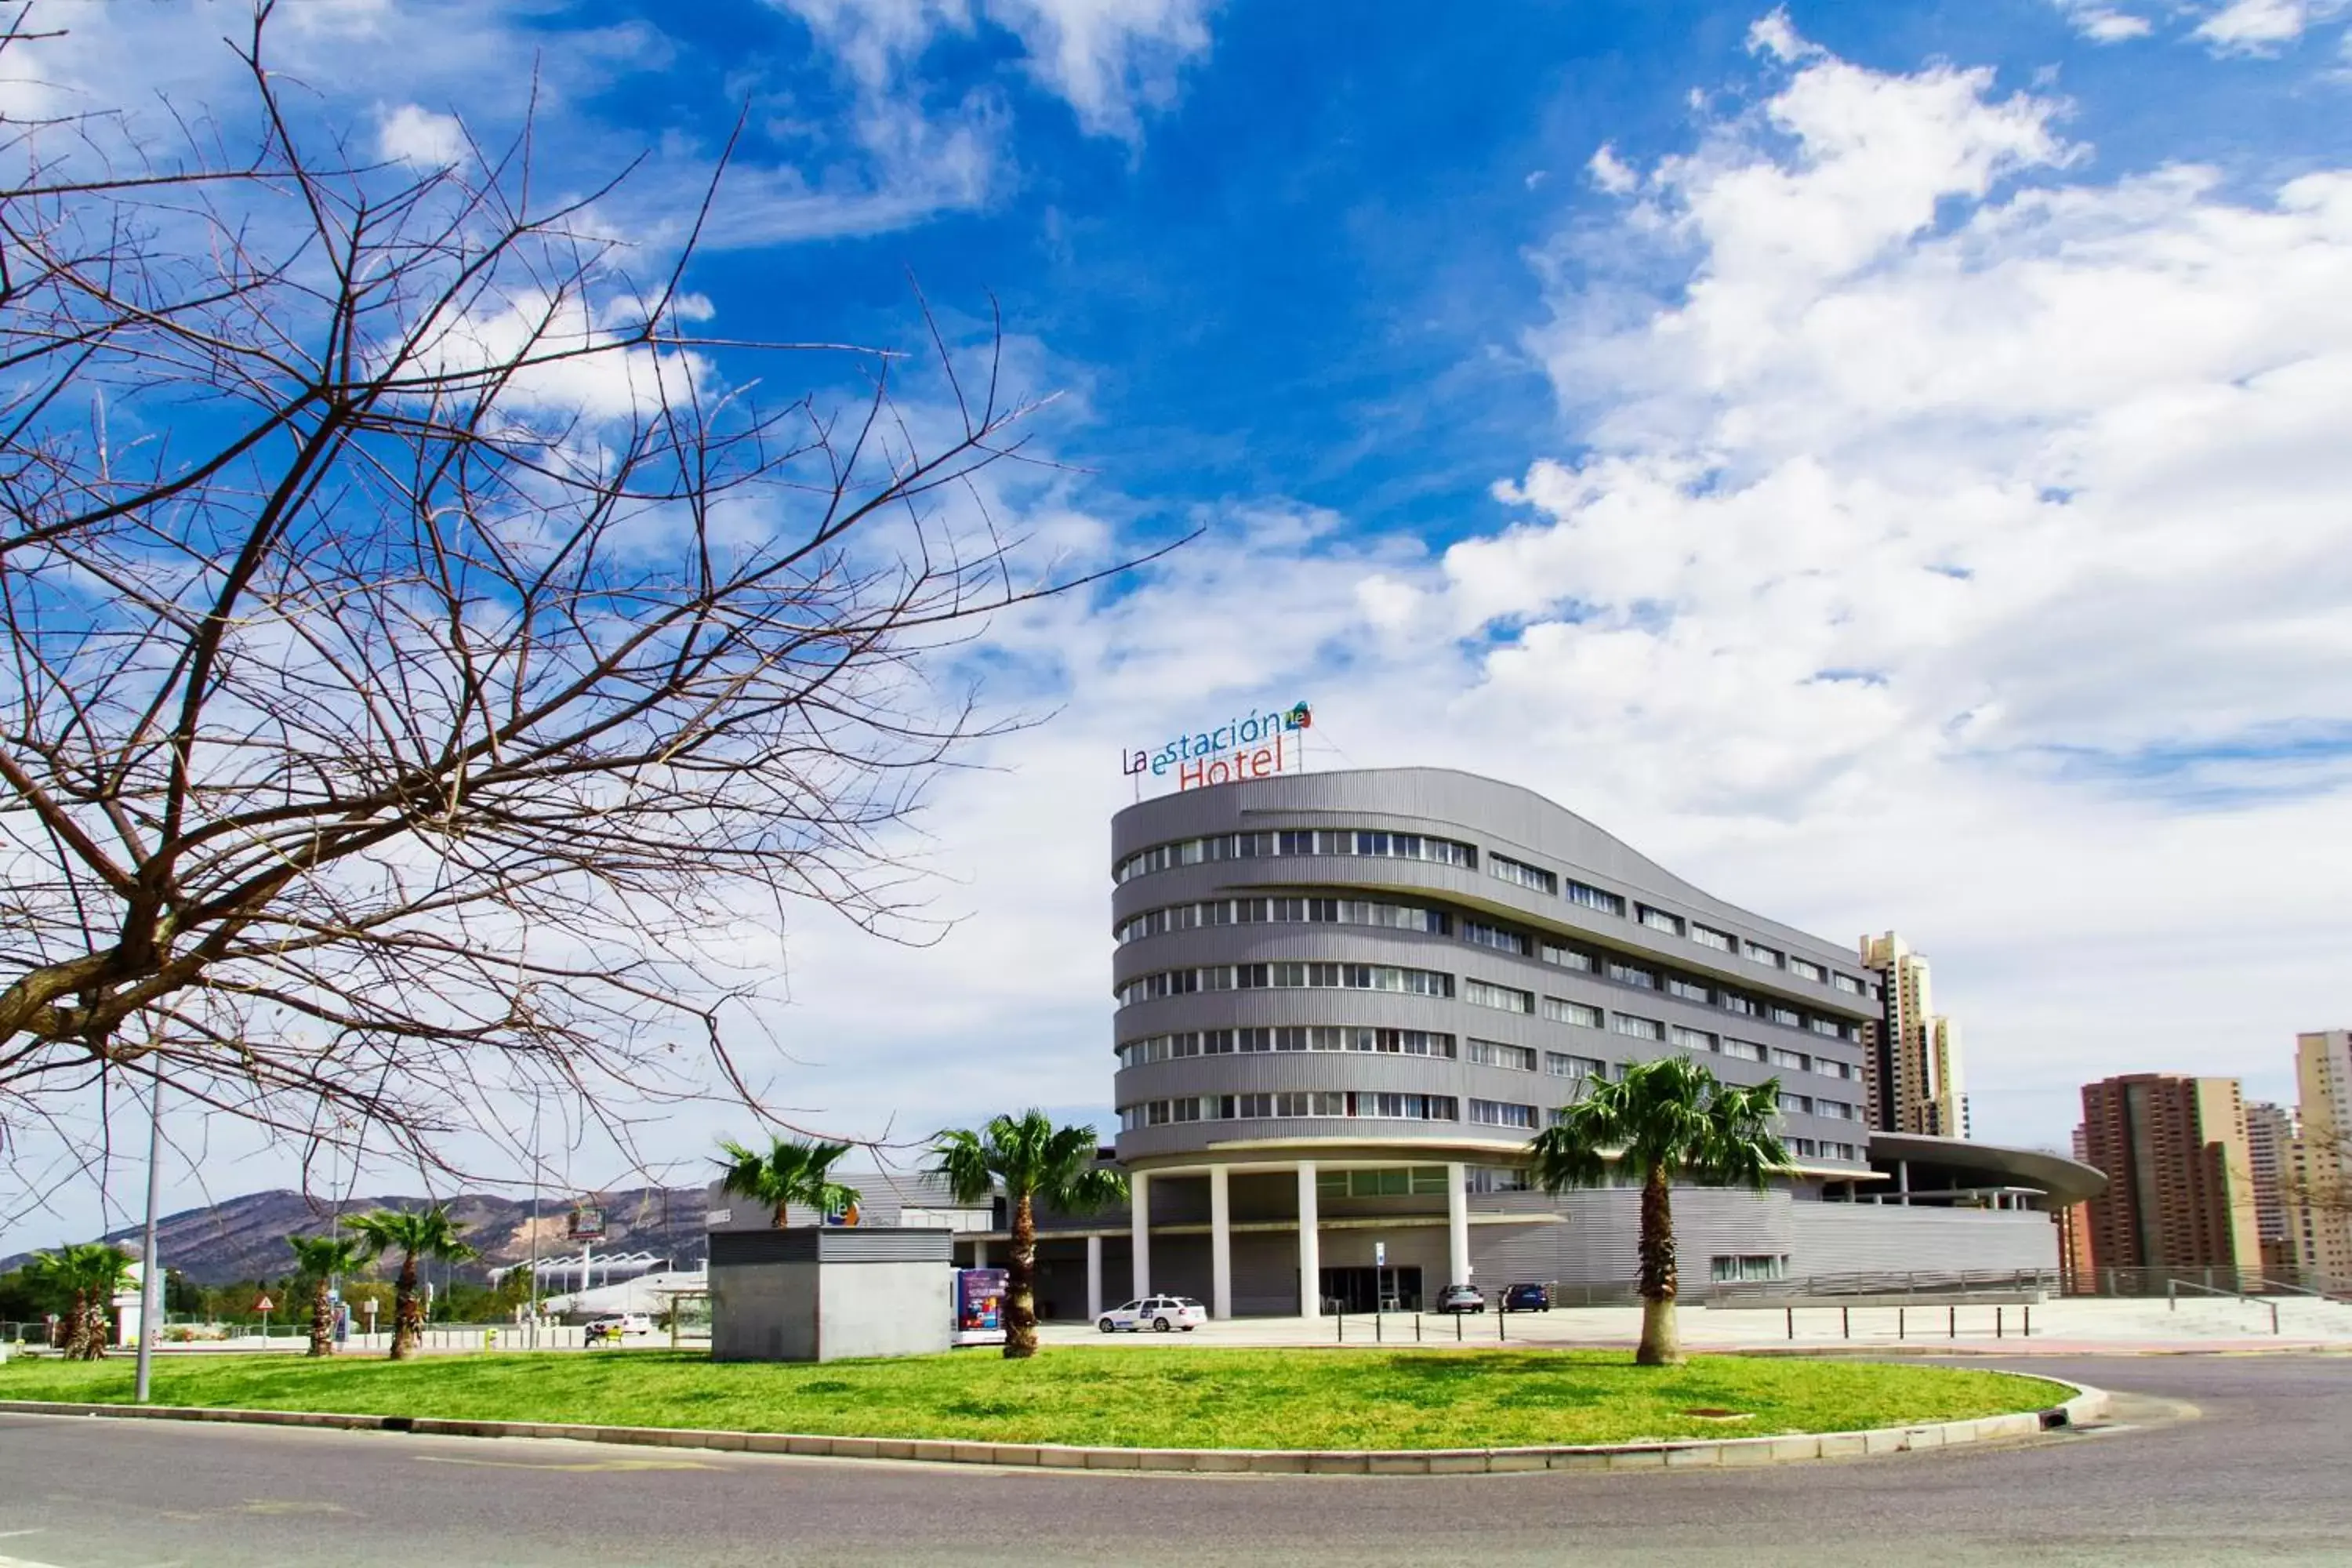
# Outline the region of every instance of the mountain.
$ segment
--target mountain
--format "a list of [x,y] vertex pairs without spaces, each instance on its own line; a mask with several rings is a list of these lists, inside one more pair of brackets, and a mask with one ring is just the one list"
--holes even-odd
[[[270,1190],[162,1217],[158,1226],[158,1247],[165,1266],[195,1283],[210,1285],[286,1276],[293,1260],[285,1237],[328,1229],[336,1213],[355,1214],[379,1208],[422,1208],[433,1200],[415,1196],[356,1197],[336,1205],[290,1190]],[[688,1268],[707,1256],[705,1189],[646,1187],[604,1194],[606,1237],[596,1245],[597,1253],[651,1252]],[[489,1268],[526,1261],[532,1255],[530,1200],[465,1194],[446,1201],[453,1216],[467,1226],[466,1237],[484,1256],[454,1270],[459,1279],[481,1280]],[[540,1256],[576,1255],[579,1245],[566,1239],[569,1205],[542,1199],[537,1227]],[[132,1226],[105,1237],[137,1254],[142,1227]],[[0,1258],[0,1273],[16,1268],[30,1254]]]

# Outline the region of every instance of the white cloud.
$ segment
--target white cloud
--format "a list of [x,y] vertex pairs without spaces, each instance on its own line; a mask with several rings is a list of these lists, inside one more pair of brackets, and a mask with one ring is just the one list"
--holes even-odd
[[2313,17],[2314,6],[2306,0],[2230,0],[2196,26],[2193,34],[2221,52],[2264,53],[2298,40]]
[[1068,103],[1087,133],[1134,139],[1139,132],[1139,110],[1171,102],[1181,68],[1210,47],[1207,16],[1215,0],[978,0],[977,7],[969,0],[769,0],[800,17],[814,37],[840,59],[866,94],[912,101],[921,95],[917,72],[923,56],[941,36],[971,36],[982,21],[1018,38],[1030,75]]
[[2113,43],[2149,37],[2160,20],[2193,22],[2183,36],[2218,55],[2263,55],[2278,53],[2297,42],[2312,26],[2344,13],[2347,0],[2053,0],[2053,4],[2077,30],[2095,42]]
[[1133,139],[1139,133],[1138,109],[1162,107],[1173,100],[1181,67],[1208,50],[1211,40],[1206,16],[1214,0],[984,0],[990,17],[1021,37],[1034,73],[1069,102],[1087,132]]
[[2101,0],[2053,0],[2065,17],[2077,30],[2096,43],[2116,43],[2147,37],[2155,29],[2150,18]]
[[451,167],[464,160],[469,152],[463,126],[454,115],[436,113],[409,102],[379,115],[378,145],[380,156],[429,169]]
[[1639,187],[1639,174],[1620,158],[1612,145],[1605,143],[1595,151],[1586,166],[1596,186],[1612,195],[1628,195]]

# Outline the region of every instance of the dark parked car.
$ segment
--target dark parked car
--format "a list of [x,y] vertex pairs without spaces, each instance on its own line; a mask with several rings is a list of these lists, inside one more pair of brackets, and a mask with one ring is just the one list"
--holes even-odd
[[1466,1284],[1452,1284],[1444,1287],[1438,1294],[1434,1310],[1440,1313],[1484,1313],[1486,1307],[1485,1297],[1475,1287]]
[[1503,1311],[1549,1311],[1550,1302],[1548,1287],[1542,1284],[1531,1283],[1516,1283],[1507,1287],[1500,1297],[1499,1310]]

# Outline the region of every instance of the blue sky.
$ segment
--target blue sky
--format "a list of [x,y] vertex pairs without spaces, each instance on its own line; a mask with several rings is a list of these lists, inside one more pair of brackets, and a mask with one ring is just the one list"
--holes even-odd
[[[994,300],[1018,383],[1061,397],[1037,426],[1060,470],[1005,480],[992,499],[1070,561],[1101,562],[1197,528],[1203,537],[1148,574],[996,628],[969,663],[1003,710],[1060,714],[943,784],[922,845],[955,931],[919,952],[877,946],[817,914],[728,939],[772,948],[773,1089],[812,1128],[898,1140],[1025,1098],[1108,1119],[1107,834],[1120,746],[1255,699],[1312,698],[1331,761],[1463,765],[1541,788],[1708,889],[1839,941],[1894,926],[1935,959],[1939,1004],[1967,1028],[1979,1135],[2062,1147],[2083,1079],[2139,1068],[2240,1074],[2254,1097],[2291,1099],[2291,1034],[2352,1016],[2352,449],[2340,426],[2352,374],[2352,6],[2336,0],[2001,0],[1338,6],[1229,0],[718,0],[697,5],[318,4],[290,8],[280,43],[320,113],[392,156],[430,161],[459,122],[492,139],[517,125],[536,68],[541,146],[554,176],[582,182],[642,152],[647,163],[601,216],[659,261],[739,112],[746,135],[688,281],[723,335],[913,343],[917,284],[961,342],[978,342]],[[114,82],[179,95],[224,93],[223,6],[85,11],[22,98]],[[678,1117],[646,1150],[658,1175],[688,1177],[726,1118]],[[260,1152],[213,1172],[232,1191],[285,1178]],[[588,1148],[574,1184],[622,1184],[627,1161]]]

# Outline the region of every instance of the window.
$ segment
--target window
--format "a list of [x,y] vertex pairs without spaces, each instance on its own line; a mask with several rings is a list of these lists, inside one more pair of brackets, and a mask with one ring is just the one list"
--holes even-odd
[[1554,873],[1490,852],[1486,858],[1488,872],[1496,878],[1549,895],[1558,891],[1558,879]]
[[1745,1016],[1755,1016],[1758,1011],[1757,1005],[1753,1000],[1738,993],[1726,990],[1718,994],[1718,1003],[1726,1010]]
[[1659,1021],[1622,1014],[1612,1014],[1611,1019],[1612,1027],[1615,1032],[1648,1040],[1664,1040],[1665,1028]]
[[1601,1009],[1564,999],[1548,996],[1543,998],[1542,1016],[1549,1020],[1596,1029],[1602,1027],[1604,1019]]
[[1783,1110],[1801,1114],[1812,1114],[1813,1102],[1810,1096],[1800,1094],[1788,1094],[1782,1096],[1780,1103]]
[[1533,1106],[1486,1100],[1473,1098],[1468,1102],[1468,1121],[1475,1124],[1532,1130],[1537,1126],[1536,1110]]
[[1400,1120],[1459,1121],[1457,1102],[1454,1097],[1434,1095],[1359,1092],[1348,1097],[1355,1108],[1352,1113],[1357,1117]]
[[1743,954],[1748,961],[1761,964],[1777,967],[1781,963],[1782,955],[1779,951],[1752,942],[1745,942],[1743,945]]
[[1772,1065],[1797,1070],[1807,1070],[1811,1065],[1809,1058],[1803,1053],[1775,1047],[1770,1049],[1769,1059]]
[[1689,928],[1688,933],[1690,940],[1704,946],[1727,953],[1735,951],[1734,940],[1726,933],[1694,923]]
[[1625,912],[1625,900],[1619,895],[1571,879],[1565,883],[1563,895],[1569,901],[1603,912],[1622,917]]
[[1850,1080],[1856,1076],[1854,1068],[1851,1064],[1817,1057],[1814,1061],[1814,1071],[1831,1079]]
[[1591,955],[1580,950],[1546,940],[1540,946],[1540,956],[1543,962],[1587,973],[1593,971],[1594,963]]
[[1556,1052],[1547,1052],[1544,1057],[1547,1076],[1576,1079],[1606,1079],[1607,1065],[1604,1061]]
[[1670,1028],[1669,1037],[1672,1043],[1685,1049],[1712,1052],[1718,1049],[1717,1037],[1710,1032],[1676,1026]]
[[1814,1101],[1815,1114],[1825,1118],[1836,1120],[1854,1120],[1854,1108],[1849,1103],[1817,1098]]
[[1842,1026],[1835,1020],[1815,1016],[1810,1019],[1809,1026],[1814,1033],[1834,1038],[1843,1037]]
[[1534,997],[1532,993],[1475,980],[1464,980],[1461,992],[1462,999],[1469,1004],[1531,1015],[1534,1010]]
[[1803,1024],[1802,1015],[1794,1009],[1775,1004],[1768,1009],[1771,1022],[1791,1027],[1801,1027]]
[[1729,1058],[1758,1062],[1765,1060],[1765,1048],[1759,1044],[1725,1037],[1722,1041],[1722,1054]]
[[1657,973],[1640,966],[1612,960],[1607,968],[1608,977],[1614,982],[1655,990],[1658,984]]
[[1702,1004],[1710,1004],[1713,999],[1713,993],[1710,987],[1679,976],[1670,976],[1665,983],[1666,993],[1678,998]]
[[1777,1280],[1786,1277],[1788,1263],[1787,1256],[1756,1255],[1717,1255],[1710,1258],[1710,1282],[1720,1283]]
[[1851,994],[1861,995],[1864,992],[1864,984],[1858,978],[1841,973],[1832,973],[1830,982],[1835,989]]
[[1338,1197],[1402,1196],[1411,1194],[1444,1195],[1447,1172],[1444,1166],[1426,1167],[1341,1170],[1318,1169],[1317,1186],[1318,1196]]
[[1529,1048],[1492,1041],[1472,1038],[1465,1042],[1464,1058],[1472,1063],[1532,1072],[1537,1069],[1538,1053]]
[[1791,955],[1787,962],[1787,967],[1790,973],[1801,978],[1818,983],[1824,982],[1828,973],[1822,966]]
[[1644,906],[1637,906],[1640,923],[1645,927],[1679,936],[1684,933],[1684,922],[1680,918],[1667,912]]
[[1464,920],[1460,926],[1461,937],[1465,941],[1523,957],[1530,956],[1532,944],[1527,936],[1517,931],[1477,921]]
[[1474,1194],[1515,1193],[1533,1190],[1528,1170],[1517,1167],[1473,1166],[1465,1172],[1465,1191]]
[[1819,1146],[1816,1141],[1809,1138],[1791,1138],[1785,1141],[1790,1151],[1792,1154],[1804,1157],[1817,1157],[1819,1150]]

